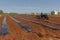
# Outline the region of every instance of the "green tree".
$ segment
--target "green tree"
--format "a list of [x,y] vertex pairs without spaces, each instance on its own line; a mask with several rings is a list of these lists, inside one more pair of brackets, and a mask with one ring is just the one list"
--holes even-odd
[[0,14],[3,14],[3,10],[0,10]]

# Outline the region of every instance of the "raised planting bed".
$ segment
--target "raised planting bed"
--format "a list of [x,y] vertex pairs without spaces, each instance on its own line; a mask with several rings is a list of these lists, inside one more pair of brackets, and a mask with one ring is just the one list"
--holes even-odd
[[29,32],[33,32],[29,27],[19,21],[14,18],[10,16],[11,19],[13,20],[22,27]]
[[2,24],[1,34],[4,35],[8,34],[8,29],[6,23],[6,17],[4,17]]
[[59,28],[55,28],[55,27],[45,24],[42,23],[37,21],[27,19],[23,18],[21,18],[21,19],[29,21],[34,23],[39,24],[45,27],[47,27],[54,30],[60,30]]

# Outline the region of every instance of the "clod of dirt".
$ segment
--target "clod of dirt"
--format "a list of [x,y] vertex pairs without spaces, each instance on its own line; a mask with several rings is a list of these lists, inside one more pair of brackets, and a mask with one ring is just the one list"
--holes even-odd
[[60,37],[54,37],[59,39],[60,39]]
[[16,40],[14,37],[13,40]]
[[40,37],[42,37],[44,36],[40,33],[38,33],[36,34]]
[[50,34],[46,34],[46,37],[50,36],[48,35]]

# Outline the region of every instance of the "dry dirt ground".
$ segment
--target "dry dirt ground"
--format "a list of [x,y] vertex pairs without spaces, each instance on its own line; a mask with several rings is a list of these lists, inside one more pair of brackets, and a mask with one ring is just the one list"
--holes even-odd
[[[31,30],[35,31],[37,33],[28,32],[23,28],[20,26],[8,16],[6,16],[6,19],[8,30],[9,33],[6,35],[0,35],[0,40],[60,40],[60,30],[53,30],[46,27],[44,27],[41,25],[30,22],[26,20],[21,19],[20,17],[23,17],[28,19],[32,18],[32,19],[36,17],[34,16],[21,16],[15,15],[17,16],[11,16],[13,17],[22,23],[26,25],[31,28]],[[38,21],[43,23],[46,24],[50,25],[57,28],[60,28],[59,25],[51,24],[48,23],[39,19],[35,19],[34,21]],[[49,17],[49,20],[55,22],[59,22],[60,24],[60,17]],[[1,17],[0,20],[0,29],[1,29],[3,17]]]

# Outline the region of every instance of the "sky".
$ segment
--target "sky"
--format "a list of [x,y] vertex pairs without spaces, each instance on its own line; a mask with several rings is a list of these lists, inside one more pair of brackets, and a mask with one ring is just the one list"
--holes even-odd
[[21,13],[25,13],[38,12],[38,13],[41,12],[51,12],[53,10],[60,11],[60,0],[0,0],[0,10],[3,10],[5,12],[14,12]]

